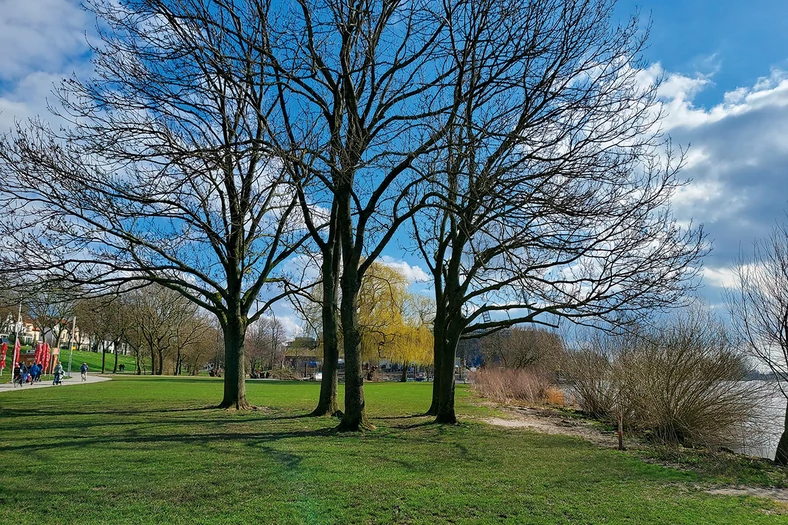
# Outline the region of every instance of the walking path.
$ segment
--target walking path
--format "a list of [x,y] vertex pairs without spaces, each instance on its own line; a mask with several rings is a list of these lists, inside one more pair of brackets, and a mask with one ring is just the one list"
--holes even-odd
[[[62,384],[57,386],[66,386],[79,385],[102,382],[111,380],[110,377],[96,375],[88,373],[86,382],[81,381],[79,370],[69,378],[63,379]],[[0,383],[0,393],[10,391],[20,391],[50,387],[53,387],[52,382],[52,376],[50,375],[47,380],[42,377],[41,381],[32,385],[27,384],[22,387],[16,386],[15,388],[11,382],[5,383]],[[5,378],[5,370],[3,375]]]

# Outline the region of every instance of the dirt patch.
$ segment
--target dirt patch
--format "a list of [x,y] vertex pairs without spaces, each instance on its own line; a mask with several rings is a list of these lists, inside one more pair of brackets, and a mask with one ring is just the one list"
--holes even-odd
[[788,489],[750,487],[736,486],[734,487],[721,487],[710,489],[706,489],[708,493],[716,495],[735,496],[750,496],[774,500],[783,503],[788,504]]
[[579,437],[605,448],[618,446],[616,432],[602,430],[598,424],[584,419],[571,417],[557,410],[531,408],[527,407],[510,407],[503,410],[512,418],[488,418],[483,421],[493,425],[510,428],[523,428],[549,434]]

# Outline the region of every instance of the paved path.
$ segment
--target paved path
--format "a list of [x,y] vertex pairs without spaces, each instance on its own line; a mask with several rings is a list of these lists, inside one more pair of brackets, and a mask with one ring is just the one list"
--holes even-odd
[[[42,388],[53,387],[52,382],[52,376],[48,376],[49,379],[42,378],[41,382],[33,384],[34,385],[27,384],[22,387],[17,386],[15,388],[12,383],[0,383],[0,393],[10,391],[22,391]],[[80,385],[108,381],[112,379],[109,377],[96,375],[88,373],[86,382],[81,381],[79,370],[70,377],[72,378],[63,379],[62,385],[57,386],[67,386]],[[7,370],[4,370],[3,377],[5,377]]]

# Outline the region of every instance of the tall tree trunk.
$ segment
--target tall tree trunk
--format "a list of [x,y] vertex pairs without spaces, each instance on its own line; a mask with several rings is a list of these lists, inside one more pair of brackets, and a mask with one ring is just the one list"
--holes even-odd
[[786,410],[784,426],[784,430],[778,443],[774,461],[778,464],[783,466],[788,465],[788,407],[786,407]]
[[105,373],[106,363],[106,347],[104,342],[102,342],[100,346],[101,346],[102,356],[102,360],[101,373],[103,374]]
[[114,361],[113,374],[116,374],[118,369],[119,352],[118,351],[119,342],[115,340],[114,347]]
[[181,372],[181,347],[179,343],[177,350],[176,359],[176,361],[174,375],[178,376]]
[[151,359],[151,375],[155,375],[155,370],[156,370],[155,366],[156,362],[155,355],[155,349],[152,343],[150,347]]
[[338,384],[338,368],[339,348],[337,314],[336,308],[338,296],[338,291],[337,281],[340,251],[335,241],[329,240],[329,244],[323,255],[322,273],[323,277],[323,302],[321,310],[323,329],[323,366],[320,395],[317,406],[310,416],[342,416],[337,400]]
[[224,396],[219,408],[232,408],[242,410],[252,408],[246,399],[245,382],[245,362],[244,347],[247,324],[246,318],[238,312],[234,315],[229,314],[224,328],[225,356]]
[[403,383],[407,382],[409,365],[408,363],[403,363],[403,367],[402,374],[399,382],[403,382]]
[[361,339],[357,319],[357,312],[358,294],[360,287],[357,265],[352,262],[344,265],[341,281],[342,292],[341,309],[342,330],[344,343],[345,365],[345,412],[338,428],[342,431],[359,431],[375,428],[367,421],[363,385],[364,378],[362,369],[361,350]]
[[441,379],[439,371],[441,367],[443,353],[442,349],[444,345],[445,336],[446,310],[443,300],[443,294],[436,290],[436,319],[434,324],[433,345],[434,377],[431,404],[425,415],[436,416],[438,413],[439,400],[441,389]]
[[158,355],[158,364],[156,372],[156,375],[160,375],[159,376],[163,375],[163,351],[162,347],[157,349]]
[[455,328],[449,328],[440,350],[440,369],[436,365],[435,374],[435,383],[438,384],[438,403],[435,422],[440,423],[455,424],[457,421],[455,411],[455,361],[456,351],[461,332]]

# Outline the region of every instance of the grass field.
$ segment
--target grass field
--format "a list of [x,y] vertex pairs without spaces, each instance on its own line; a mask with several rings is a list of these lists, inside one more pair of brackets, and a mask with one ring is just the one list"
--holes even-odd
[[334,433],[335,419],[302,417],[314,404],[320,385],[305,383],[249,382],[248,398],[262,409],[240,414],[207,408],[221,400],[222,380],[204,378],[123,377],[103,383],[0,394],[0,523],[88,524],[93,523],[282,523],[400,523],[404,524],[459,523],[642,523],[701,524],[787,523],[786,508],[764,499],[709,495],[703,489],[719,479],[648,463],[627,452],[600,449],[579,439],[492,427],[472,419],[489,415],[490,409],[472,403],[465,386],[458,386],[458,407],[465,423],[455,426],[439,426],[416,414],[427,407],[431,384],[367,384],[368,411],[378,430],[361,435]]

